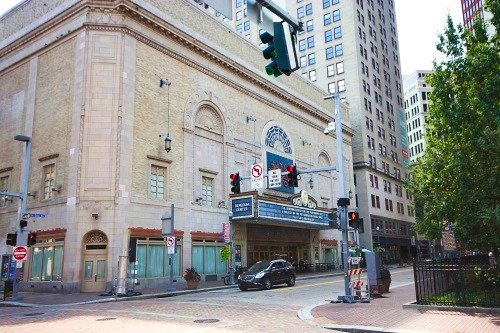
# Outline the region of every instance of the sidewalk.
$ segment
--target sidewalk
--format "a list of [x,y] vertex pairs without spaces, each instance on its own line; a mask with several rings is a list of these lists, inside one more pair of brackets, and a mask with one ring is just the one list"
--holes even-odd
[[379,298],[372,299],[370,303],[355,303],[351,304],[341,303],[336,304],[330,303],[317,306],[299,315],[301,317],[325,328],[347,332],[403,332],[407,333],[414,332],[438,332],[443,333],[450,332],[471,332],[492,333],[500,331],[500,314],[473,312],[466,313],[455,311],[444,311],[433,309],[403,308],[403,305],[415,301],[414,284],[392,287],[388,293]]
[[[186,283],[181,282],[175,283],[176,287],[176,291],[172,292],[167,292],[167,287],[146,289],[141,290],[135,289],[143,295],[123,297],[111,296],[100,296],[104,292],[92,293],[75,293],[71,294],[51,293],[29,292],[19,292],[19,301],[13,301],[8,298],[5,302],[0,297],[0,307],[5,306],[31,306],[35,307],[46,306],[55,306],[70,305],[111,302],[155,298],[170,297],[178,295],[196,293],[228,288],[237,288],[237,285],[225,285],[222,280],[216,281],[200,281],[198,289],[188,291]],[[327,276],[338,276],[343,274],[339,269],[332,272],[307,273],[298,275],[296,280],[301,280],[319,278]]]

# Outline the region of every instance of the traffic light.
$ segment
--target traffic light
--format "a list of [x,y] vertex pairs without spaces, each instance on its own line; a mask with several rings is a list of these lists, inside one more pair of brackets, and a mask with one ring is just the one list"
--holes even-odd
[[23,229],[27,226],[27,221],[28,220],[22,219],[20,221],[20,228]]
[[359,225],[359,213],[356,211],[349,211],[348,214],[348,221],[349,227],[356,229],[358,229]]
[[36,238],[37,234],[35,233],[29,233],[28,236],[27,242],[27,246],[32,246],[36,244]]
[[339,229],[340,227],[338,219],[337,210],[338,209],[333,209],[332,212],[328,213],[329,225],[330,229],[331,228]]
[[241,178],[240,180],[239,172],[238,172],[230,175],[231,182],[230,183],[232,187],[231,188],[231,192],[236,193],[240,193],[240,184]]
[[17,232],[15,233],[9,233],[7,234],[6,245],[16,246],[17,238]]
[[[293,42],[290,38],[290,32],[284,29],[283,23],[279,22],[273,22],[274,35],[264,30],[260,35],[261,42],[268,45],[263,51],[263,55],[265,59],[271,59],[271,63],[266,66],[265,69],[267,74],[277,77],[283,74],[289,75],[299,67],[292,69],[291,67],[287,43],[287,36],[290,40],[289,44],[293,44]],[[288,24],[284,25],[288,28]]]
[[295,165],[290,165],[287,167],[288,175],[288,186],[294,187],[298,187],[298,173],[297,169]]

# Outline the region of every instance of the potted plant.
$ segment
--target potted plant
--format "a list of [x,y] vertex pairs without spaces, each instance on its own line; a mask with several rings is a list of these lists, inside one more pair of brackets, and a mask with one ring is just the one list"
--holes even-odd
[[197,289],[199,283],[201,279],[201,277],[194,267],[190,267],[192,268],[188,268],[185,270],[184,279],[185,279],[187,283],[188,289]]

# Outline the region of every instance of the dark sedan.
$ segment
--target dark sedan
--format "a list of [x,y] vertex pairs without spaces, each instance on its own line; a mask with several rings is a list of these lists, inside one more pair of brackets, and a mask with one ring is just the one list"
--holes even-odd
[[294,267],[288,262],[279,258],[278,260],[268,261],[266,260],[257,262],[250,269],[238,276],[238,285],[241,291],[245,291],[249,288],[260,288],[269,290],[272,286],[280,284],[286,284],[289,286],[295,285],[295,279],[296,279]]

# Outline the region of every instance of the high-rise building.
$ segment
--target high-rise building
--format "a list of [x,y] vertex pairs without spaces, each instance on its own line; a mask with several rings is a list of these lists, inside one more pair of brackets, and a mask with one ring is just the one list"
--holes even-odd
[[425,80],[426,76],[432,73],[432,71],[426,70],[418,70],[409,75],[404,77],[403,81],[404,93],[405,116],[408,135],[410,161],[415,162],[417,158],[422,155],[426,145],[424,138],[425,129],[424,126],[427,117],[429,105],[429,94],[432,90],[432,88]]
[[[483,4],[484,0],[461,0],[461,4],[463,21],[464,25],[468,30],[472,30],[474,26],[474,21],[477,16],[479,16],[488,23],[492,17],[492,12],[486,11]],[[491,36],[494,30],[493,25],[488,24],[488,34]]]
[[[395,10],[393,0],[299,0],[286,2],[288,12],[303,22],[304,31],[298,34],[297,50],[300,64],[299,74],[328,93],[339,92],[341,97],[349,106],[351,124],[356,131],[353,141],[353,160],[347,162],[353,164],[355,177],[355,203],[364,221],[363,226],[359,231],[361,245],[371,248],[375,243],[386,249],[386,259],[399,260],[408,257],[410,242],[410,228],[415,220],[409,196],[403,189],[403,182],[407,174],[403,169],[409,160],[401,74],[400,69],[399,48]],[[258,43],[259,28],[247,18],[246,0],[235,0],[232,22],[215,12],[221,20],[254,43]],[[205,7],[207,11],[215,11]]]

